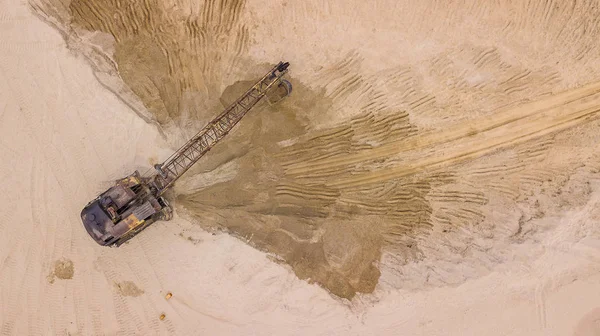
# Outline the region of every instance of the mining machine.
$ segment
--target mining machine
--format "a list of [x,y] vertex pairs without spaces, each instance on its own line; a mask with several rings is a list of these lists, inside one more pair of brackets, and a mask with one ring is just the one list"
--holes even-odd
[[116,181],[114,185],[86,205],[81,213],[83,224],[90,236],[99,244],[105,246],[119,246],[158,220],[170,220],[173,215],[173,210],[164,194],[177,180],[214,146],[229,133],[248,111],[265,97],[272,104],[289,95],[292,89],[290,82],[283,78],[290,63],[280,62],[274,67],[232,104],[162,163],[154,166],[156,172],[147,177],[141,176],[137,170],[130,175]]

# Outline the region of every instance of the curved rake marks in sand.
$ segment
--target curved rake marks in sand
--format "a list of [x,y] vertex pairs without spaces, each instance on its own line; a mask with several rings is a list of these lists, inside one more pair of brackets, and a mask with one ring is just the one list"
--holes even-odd
[[[198,14],[165,13],[165,4],[154,0],[145,0],[132,3],[112,0],[104,2],[85,0],[74,0],[69,7],[73,25],[82,27],[91,31],[97,30],[111,34],[116,40],[117,59],[123,80],[142,98],[149,110],[157,116],[161,124],[177,118],[188,111],[180,111],[180,105],[185,93],[191,92],[200,94],[219,90],[219,73],[229,73],[241,58],[250,44],[249,29],[240,21],[245,2],[244,0],[213,0],[205,2]],[[154,82],[159,96],[149,99],[148,93],[144,93],[150,82]],[[127,65],[133,62],[142,63],[143,73],[137,73]],[[162,99],[164,104],[160,104],[156,99]]]
[[[449,127],[450,131],[438,133],[421,134],[402,141],[392,142],[374,149],[339,158],[312,163],[300,163],[286,167],[286,172],[291,175],[303,173],[312,173],[325,168],[337,167],[381,158],[385,158],[408,151],[422,150],[426,148],[473,136],[495,130],[496,133],[500,127],[513,129],[513,133],[510,137],[525,136],[544,131],[548,132],[559,128],[563,122],[574,121],[575,124],[582,121],[581,118],[595,113],[595,107],[600,105],[600,99],[597,95],[600,91],[600,83],[593,83],[582,88],[551,97],[541,101],[525,104],[501,113],[492,118],[487,118],[480,122],[466,123],[453,127]],[[529,132],[520,125],[529,125],[534,126]],[[566,117],[560,115],[563,111],[569,113]],[[493,142],[498,146],[497,139]],[[514,128],[520,130],[514,133]],[[501,138],[506,140],[506,135]]]
[[320,185],[310,186],[289,182],[285,182],[280,184],[276,186],[276,196],[289,196],[301,199],[299,200],[312,201],[317,200],[332,203],[341,195],[338,190],[328,188],[324,186]]
[[471,203],[479,205],[483,205],[487,203],[487,199],[482,192],[473,192],[457,190],[451,191],[437,191],[429,193],[428,196],[431,200],[435,201],[448,202]]
[[490,47],[482,50],[473,61],[473,64],[477,67],[482,67],[486,65],[491,62],[496,61],[500,58],[495,47]]
[[572,127],[597,116],[600,111],[600,106],[583,110],[573,113],[566,117],[558,118],[554,116],[545,116],[546,118],[536,121],[536,125],[528,129],[517,128],[517,131],[509,132],[504,136],[500,136],[486,143],[481,141],[482,139],[473,140],[470,148],[452,152],[443,156],[424,159],[403,167],[397,167],[383,171],[369,173],[358,176],[331,181],[327,185],[343,188],[351,188],[360,185],[376,183],[417,173],[425,169],[433,169],[452,165],[468,159],[473,159],[490,153],[498,149],[513,146],[516,144]]

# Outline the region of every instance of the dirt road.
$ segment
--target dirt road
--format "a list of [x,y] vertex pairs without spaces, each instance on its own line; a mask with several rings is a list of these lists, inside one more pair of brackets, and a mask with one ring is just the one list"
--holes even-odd
[[[325,159],[305,162],[287,167],[287,174],[299,175],[303,178],[311,178],[311,174],[324,170],[331,171],[333,167],[340,167],[372,160],[394,158],[400,158],[408,152],[421,158],[408,164],[396,166],[392,164],[376,171],[329,182],[329,185],[342,188],[354,187],[399,178],[428,169],[437,169],[489,154],[500,149],[512,147],[516,145],[585,123],[597,117],[600,110],[600,84],[596,83],[575,90],[555,95],[547,99],[519,106],[510,110],[498,112],[493,116],[447,126],[448,131],[434,132],[415,136],[404,141],[392,142],[367,151],[330,160]],[[435,150],[434,146],[453,147],[450,151]],[[422,153],[428,151],[433,154]]]

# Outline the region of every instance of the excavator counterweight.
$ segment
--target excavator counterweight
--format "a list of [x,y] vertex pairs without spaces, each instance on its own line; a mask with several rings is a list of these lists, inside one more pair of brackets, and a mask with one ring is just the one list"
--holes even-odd
[[90,236],[99,244],[105,246],[119,246],[156,221],[171,219],[173,211],[167,200],[163,197],[163,193],[218,142],[225,137],[250,109],[277,87],[282,94],[275,102],[271,101],[272,97],[266,97],[271,103],[275,103],[290,94],[292,89],[291,83],[282,77],[288,72],[289,62],[280,62],[267,73],[240,97],[161,164],[155,164],[156,174],[149,177],[142,177],[137,170],[132,174],[115,182],[113,186],[90,202],[85,206],[81,213],[83,224]]

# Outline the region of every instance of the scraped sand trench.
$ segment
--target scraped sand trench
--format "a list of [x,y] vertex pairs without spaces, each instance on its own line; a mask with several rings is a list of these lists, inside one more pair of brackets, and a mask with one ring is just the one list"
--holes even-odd
[[[598,201],[600,78],[597,38],[599,10],[593,2],[502,3],[421,1],[364,3],[279,2],[267,5],[249,0],[196,2],[45,0],[19,6],[1,3],[2,55],[3,147],[7,188],[18,193],[3,203],[1,262],[1,334],[240,334],[370,334],[397,333],[400,327],[408,334],[566,334],[593,331],[600,301]],[[94,246],[77,219],[81,207],[114,179],[162,160],[279,59],[290,61],[294,94],[277,106],[258,105],[238,127],[177,184],[171,195],[180,216],[173,221],[154,225],[119,250]],[[236,237],[206,232],[227,231]],[[169,291],[175,295],[167,302],[163,295]]]

